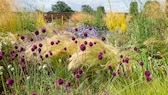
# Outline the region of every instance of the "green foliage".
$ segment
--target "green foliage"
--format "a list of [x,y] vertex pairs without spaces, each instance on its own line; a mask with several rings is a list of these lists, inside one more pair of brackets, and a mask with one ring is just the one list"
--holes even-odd
[[105,11],[104,6],[98,6],[97,8],[97,12],[99,12],[103,14],[105,14]]
[[81,11],[84,12],[91,14],[95,12],[94,11],[92,7],[88,5],[82,5],[81,7]]
[[62,1],[58,1],[56,4],[52,5],[52,11],[55,12],[73,12],[73,11],[66,3]]
[[135,2],[131,2],[130,4],[130,8],[129,11],[130,15],[133,15],[131,16],[136,17],[138,14],[138,4],[135,0]]

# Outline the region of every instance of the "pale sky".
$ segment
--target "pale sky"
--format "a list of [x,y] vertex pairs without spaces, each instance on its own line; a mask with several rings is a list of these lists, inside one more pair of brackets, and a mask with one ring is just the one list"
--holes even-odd
[[[42,6],[44,6],[44,11],[46,12],[51,11],[51,7],[54,3],[55,5],[57,1],[63,1],[67,4],[73,9],[71,10],[75,10],[79,11],[81,10],[81,6],[85,4],[89,5],[94,9],[96,9],[96,7],[102,5],[100,6],[104,6],[106,11],[109,11],[110,9],[109,5],[108,0],[16,0],[19,1],[23,4],[22,5],[30,6],[28,7],[33,9],[38,6],[38,8],[42,9]],[[112,11],[117,12],[128,12],[129,10],[129,5],[131,1],[137,1],[139,4],[139,9],[143,7],[143,3],[144,5],[145,1],[149,1],[147,0],[110,0],[112,9]],[[165,0],[156,0],[158,1],[162,4],[160,5],[163,5]]]

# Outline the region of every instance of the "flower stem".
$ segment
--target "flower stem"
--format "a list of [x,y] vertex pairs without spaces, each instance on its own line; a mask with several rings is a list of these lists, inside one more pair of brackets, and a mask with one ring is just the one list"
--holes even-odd
[[1,77],[3,88],[5,95],[7,95],[6,89],[3,76],[2,74]]

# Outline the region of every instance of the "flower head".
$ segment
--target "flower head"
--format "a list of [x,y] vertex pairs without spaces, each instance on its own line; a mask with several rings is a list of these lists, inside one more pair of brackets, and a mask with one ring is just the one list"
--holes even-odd
[[102,41],[105,41],[106,39],[103,35],[101,38]]
[[70,38],[74,41],[76,38],[73,36]]
[[34,33],[35,35],[39,35],[39,31],[37,30],[35,30]]
[[151,81],[151,77],[147,76],[146,79],[147,82],[150,82]]
[[99,60],[102,60],[103,56],[99,54],[98,57]]
[[42,29],[42,33],[45,33],[46,32],[46,28],[44,26]]
[[83,44],[82,45],[81,43],[80,48],[83,52],[86,48],[87,47]]
[[32,93],[32,95],[39,95],[36,93]]
[[77,70],[79,74],[82,74],[83,72],[81,68],[78,68]]
[[139,66],[143,66],[144,64],[145,63],[141,61],[139,64],[141,65]]
[[84,37],[87,37],[88,36],[87,32],[84,32]]
[[51,41],[50,44],[53,45],[54,45],[54,41]]
[[84,41],[84,44],[87,45],[87,41]]
[[93,45],[93,43],[91,42],[89,42],[89,46],[92,47]]
[[8,85],[12,85],[14,82],[14,81],[12,78],[8,78],[6,81],[7,86]]
[[39,43],[39,47],[42,47],[43,46],[42,43]]
[[59,78],[58,80],[57,78],[57,83],[60,85],[62,85],[64,82],[63,78]]
[[110,65],[108,65],[108,70],[112,70],[112,66]]
[[137,51],[139,49],[136,47],[134,47],[134,51]]
[[23,40],[26,38],[24,36],[20,36],[20,39]]
[[112,76],[115,77],[116,76],[116,72],[112,72]]
[[148,77],[150,76],[151,72],[148,70],[147,69],[144,73],[145,76]]

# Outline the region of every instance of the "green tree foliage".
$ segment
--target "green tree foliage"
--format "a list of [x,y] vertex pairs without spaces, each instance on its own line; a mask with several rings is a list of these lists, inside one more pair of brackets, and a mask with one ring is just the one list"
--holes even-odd
[[55,12],[73,12],[73,11],[66,3],[62,1],[58,1],[56,4],[52,5],[52,11]]
[[104,6],[98,6],[96,12],[95,16],[96,14],[95,18],[96,16],[96,21],[95,26],[101,28],[99,27],[104,28],[105,28],[105,23],[103,19],[103,17],[105,13],[105,11]]
[[98,6],[97,8],[97,12],[103,13],[104,15],[105,11],[104,6]]
[[135,2],[131,2],[130,4],[130,8],[129,11],[130,15],[134,16],[134,17],[138,15],[138,4],[135,0]]
[[88,5],[82,5],[81,7],[81,11],[88,13],[93,13],[94,12],[93,8]]

